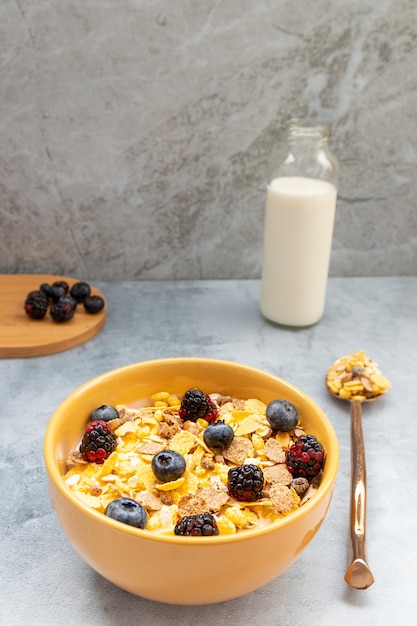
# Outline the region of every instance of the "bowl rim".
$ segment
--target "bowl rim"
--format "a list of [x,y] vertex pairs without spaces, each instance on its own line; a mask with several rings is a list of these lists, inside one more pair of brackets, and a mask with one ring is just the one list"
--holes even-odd
[[[80,511],[116,532],[129,535],[137,539],[166,544],[194,546],[227,544],[248,540],[257,536],[271,534],[281,527],[285,527],[308,515],[311,508],[315,508],[327,495],[329,490],[333,490],[338,471],[340,453],[336,433],[330,420],[318,404],[296,385],[277,375],[253,366],[221,359],[198,357],[167,357],[136,362],[103,372],[74,389],[56,408],[47,425],[44,437],[44,461],[47,472],[48,481],[52,482],[56,489]],[[331,441],[331,451],[326,451],[326,460],[322,478],[317,493],[297,510],[265,526],[246,530],[237,533],[198,538],[198,542],[194,537],[186,537],[153,532],[133,527],[113,519],[93,509],[78,499],[67,486],[59,467],[59,461],[55,456],[52,444],[53,435],[56,429],[55,423],[56,419],[72,401],[74,397],[85,392],[99,382],[129,370],[134,370],[139,366],[180,363],[189,364],[198,362],[209,365],[241,369],[265,376],[273,381],[279,381],[309,403],[320,416],[326,428],[328,436]]]

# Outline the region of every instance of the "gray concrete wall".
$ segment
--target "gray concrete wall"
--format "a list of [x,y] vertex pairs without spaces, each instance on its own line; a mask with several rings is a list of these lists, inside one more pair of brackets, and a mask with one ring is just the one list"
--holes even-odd
[[340,162],[341,172],[331,267],[331,275],[417,275],[417,1],[407,0],[99,0],[2,0],[0,7],[0,272],[54,272],[92,279],[141,279],[258,278],[261,267],[265,189],[271,149],[281,142],[281,130],[288,117],[298,114],[329,123],[332,134],[331,145]]

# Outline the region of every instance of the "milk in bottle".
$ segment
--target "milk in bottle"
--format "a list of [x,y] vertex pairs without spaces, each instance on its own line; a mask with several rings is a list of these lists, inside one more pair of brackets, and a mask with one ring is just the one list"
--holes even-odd
[[261,311],[264,316],[277,323],[289,326],[307,326],[315,323],[323,316],[332,242],[337,193],[338,164],[328,149],[326,128],[321,126],[306,126],[291,122],[289,132],[289,154],[281,166],[277,168],[276,175],[270,182],[267,188],[261,292]]

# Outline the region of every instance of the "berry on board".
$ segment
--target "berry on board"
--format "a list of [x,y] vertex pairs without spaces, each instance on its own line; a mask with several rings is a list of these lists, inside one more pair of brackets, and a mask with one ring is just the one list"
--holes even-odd
[[95,295],[89,295],[83,300],[83,304],[86,311],[91,314],[95,314],[99,312],[103,309],[105,304],[104,300],[101,296]]
[[66,293],[65,288],[58,284],[52,284],[49,290],[49,298],[55,303],[57,303],[59,299],[66,296]]
[[84,281],[80,281],[72,285],[70,292],[71,296],[75,298],[77,302],[82,303],[86,297],[90,295],[91,291],[90,285]]
[[27,315],[33,319],[43,319],[46,313],[48,305],[47,299],[43,292],[39,290],[30,292],[27,296],[24,305],[24,309]]
[[50,292],[51,286],[47,283],[42,283],[39,288],[42,292],[48,299],[50,296]]
[[105,306],[105,299],[98,295],[91,295],[91,287],[87,282],[81,281],[74,283],[70,289],[68,282],[64,280],[57,280],[50,285],[49,283],[42,283],[38,290],[31,291],[27,296],[24,304],[24,308],[27,315],[33,319],[43,319],[50,303],[50,314],[53,320],[57,322],[64,322],[70,320],[73,316],[78,303],[83,303],[86,312],[92,314],[99,313]]
[[67,295],[69,291],[69,285],[67,281],[63,280],[58,280],[52,283],[52,287],[59,287],[63,289],[65,293],[65,295]]
[[73,299],[66,296],[63,296],[58,299],[57,303],[53,305],[50,309],[50,314],[52,318],[55,322],[65,322],[70,320],[74,315],[74,306]]
[[36,290],[34,290],[30,291],[27,295],[27,298],[34,298],[47,300],[47,297],[45,293],[40,289]]
[[[76,300],[73,296],[69,295],[68,295],[66,296],[65,297],[65,301],[69,302],[74,312],[76,309],[78,304]],[[59,304],[60,303],[62,299],[60,299],[57,304]]]

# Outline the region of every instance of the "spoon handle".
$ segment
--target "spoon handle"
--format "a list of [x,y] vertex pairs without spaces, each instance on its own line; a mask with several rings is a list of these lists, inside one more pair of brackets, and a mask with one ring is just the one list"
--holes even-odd
[[366,561],[365,552],[366,512],[366,471],[365,452],[362,425],[362,407],[360,401],[351,401],[351,500],[350,517],[351,561],[345,575],[345,581],[351,586],[357,589],[365,589],[374,583],[374,577]]

